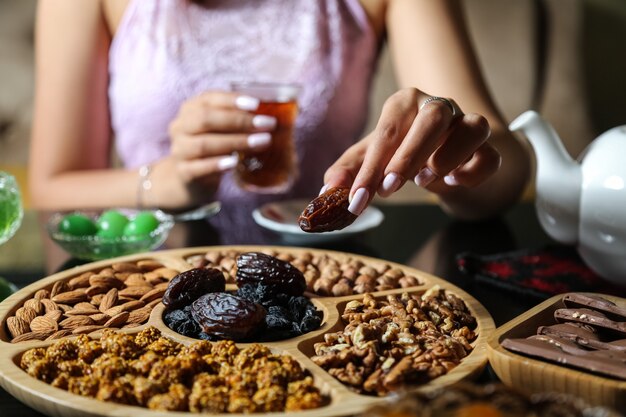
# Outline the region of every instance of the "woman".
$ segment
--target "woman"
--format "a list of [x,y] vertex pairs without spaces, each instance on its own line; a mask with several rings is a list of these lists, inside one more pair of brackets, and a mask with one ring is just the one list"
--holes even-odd
[[[528,176],[528,154],[509,133],[488,94],[473,55],[457,0],[331,0],[311,1],[273,0],[91,0],[41,0],[37,16],[36,92],[29,179],[33,204],[44,209],[145,206],[177,210],[217,198],[233,210],[231,220],[266,201],[291,197],[313,197],[321,186],[351,186],[351,211],[359,215],[377,192],[385,198],[410,180],[439,195],[444,208],[452,215],[473,220],[496,214],[517,200]],[[254,117],[257,99],[228,92],[229,82],[247,80],[284,81],[301,83],[300,109],[296,136],[301,175],[294,187],[282,196],[266,196],[241,191],[231,177],[234,151],[268,147],[274,125],[272,119]],[[402,89],[387,99],[376,129],[357,142],[366,119],[369,89],[380,45],[388,40]],[[124,167],[112,169],[111,156],[113,138]],[[452,99],[433,98],[427,93]]]

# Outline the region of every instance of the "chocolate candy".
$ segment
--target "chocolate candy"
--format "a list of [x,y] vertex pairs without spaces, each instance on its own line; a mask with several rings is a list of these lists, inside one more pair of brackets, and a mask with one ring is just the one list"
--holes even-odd
[[618,378],[626,380],[626,352],[604,351],[590,351],[578,348],[576,344],[566,339],[554,338],[546,336],[532,336],[525,339],[506,339],[502,342],[502,346],[506,349],[533,357],[571,366],[607,376]]
[[505,339],[501,345],[506,349],[540,359],[616,378],[626,379],[626,308],[621,307],[610,301],[595,295],[579,294],[566,294],[562,300],[566,307],[554,310],[554,317],[557,323],[540,326],[537,330],[537,334],[526,338]]

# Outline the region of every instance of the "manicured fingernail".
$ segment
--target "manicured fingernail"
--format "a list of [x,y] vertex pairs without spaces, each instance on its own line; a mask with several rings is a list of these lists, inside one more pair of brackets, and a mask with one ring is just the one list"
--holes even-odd
[[424,167],[423,169],[419,171],[414,180],[415,184],[419,186],[424,187],[428,185],[434,181],[437,177],[428,167]]
[[254,116],[252,121],[253,125],[255,128],[264,129],[272,129],[276,126],[277,122],[276,118],[271,116],[263,115],[258,115]]
[[443,179],[445,183],[446,184],[450,186],[455,186],[459,185],[459,183],[455,176],[451,174],[444,176],[444,179]]
[[354,194],[348,207],[348,211],[358,216],[366,207],[369,197],[369,192],[364,188],[359,188]]
[[258,109],[260,102],[260,100],[254,97],[248,96],[240,96],[236,98],[235,103],[236,107],[242,110],[249,111],[253,111]]
[[326,184],[320,189],[320,191],[318,195],[320,195],[324,193],[328,190],[329,186],[330,185]]
[[225,157],[219,160],[218,163],[218,168],[223,171],[226,170],[234,168],[237,164],[238,158],[236,155],[230,155],[232,156]]
[[266,132],[260,133],[255,133],[248,136],[247,141],[249,148],[257,148],[264,147],[270,144],[272,139],[271,134]]
[[383,181],[381,186],[381,190],[384,195],[389,195],[397,190],[401,183],[401,178],[396,174],[392,172],[386,175]]

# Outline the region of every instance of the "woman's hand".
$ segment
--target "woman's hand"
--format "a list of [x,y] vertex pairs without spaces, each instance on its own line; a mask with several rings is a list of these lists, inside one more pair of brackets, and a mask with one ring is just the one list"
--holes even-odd
[[[160,178],[154,181],[156,187],[162,181],[171,185],[162,188],[160,198],[164,198],[180,200],[177,205],[189,204],[199,197],[193,194],[207,194],[207,190],[212,192],[217,188],[222,173],[236,165],[237,159],[233,152],[251,150],[260,150],[269,146],[272,140],[271,131],[276,127],[276,119],[271,116],[252,114],[259,106],[259,99],[231,92],[214,91],[204,93],[185,102],[181,107],[177,116],[171,123],[169,129],[171,140],[171,156],[156,165],[154,175]],[[194,192],[195,188],[203,189],[204,193]]]
[[349,211],[358,215],[366,208],[376,192],[383,197],[387,197],[402,187],[406,181],[413,181],[418,185],[438,194],[444,194],[460,187],[474,187],[482,183],[497,171],[501,162],[501,157],[497,150],[487,142],[490,132],[489,124],[485,118],[476,114],[464,114],[453,100],[433,98],[413,88],[399,90],[386,101],[375,130],[348,150],[325,172],[325,187],[345,186],[351,187]]

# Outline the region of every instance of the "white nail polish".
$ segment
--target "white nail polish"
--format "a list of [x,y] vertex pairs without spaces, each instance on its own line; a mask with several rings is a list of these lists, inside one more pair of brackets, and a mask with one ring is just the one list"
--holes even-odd
[[396,191],[400,185],[401,181],[400,177],[396,174],[392,172],[386,175],[382,183],[381,188],[384,194],[390,194]]
[[324,193],[328,190],[329,186],[330,185],[326,184],[320,189],[320,191],[318,195],[320,195]]
[[260,129],[272,129],[276,127],[277,121],[275,117],[264,115],[255,115],[252,121],[254,127]]
[[348,207],[348,211],[358,216],[366,207],[368,202],[369,196],[369,192],[364,188],[359,188],[354,194],[350,203]]
[[459,183],[455,176],[451,174],[444,176],[444,179],[443,179],[445,183],[446,184],[450,186],[455,186],[459,185]]
[[223,171],[234,168],[236,165],[238,161],[238,157],[236,155],[232,155],[220,159],[218,162],[218,166],[219,170]]
[[417,175],[415,176],[414,181],[418,186],[424,187],[428,185],[434,181],[437,177],[428,167],[424,167],[423,169],[419,171]]
[[254,97],[248,96],[238,96],[235,101],[235,106],[242,110],[249,111],[253,111],[258,109],[260,102],[260,100]]
[[266,132],[262,132],[260,133],[255,133],[248,136],[247,141],[249,147],[253,149],[266,146],[270,144],[272,139],[271,134]]

